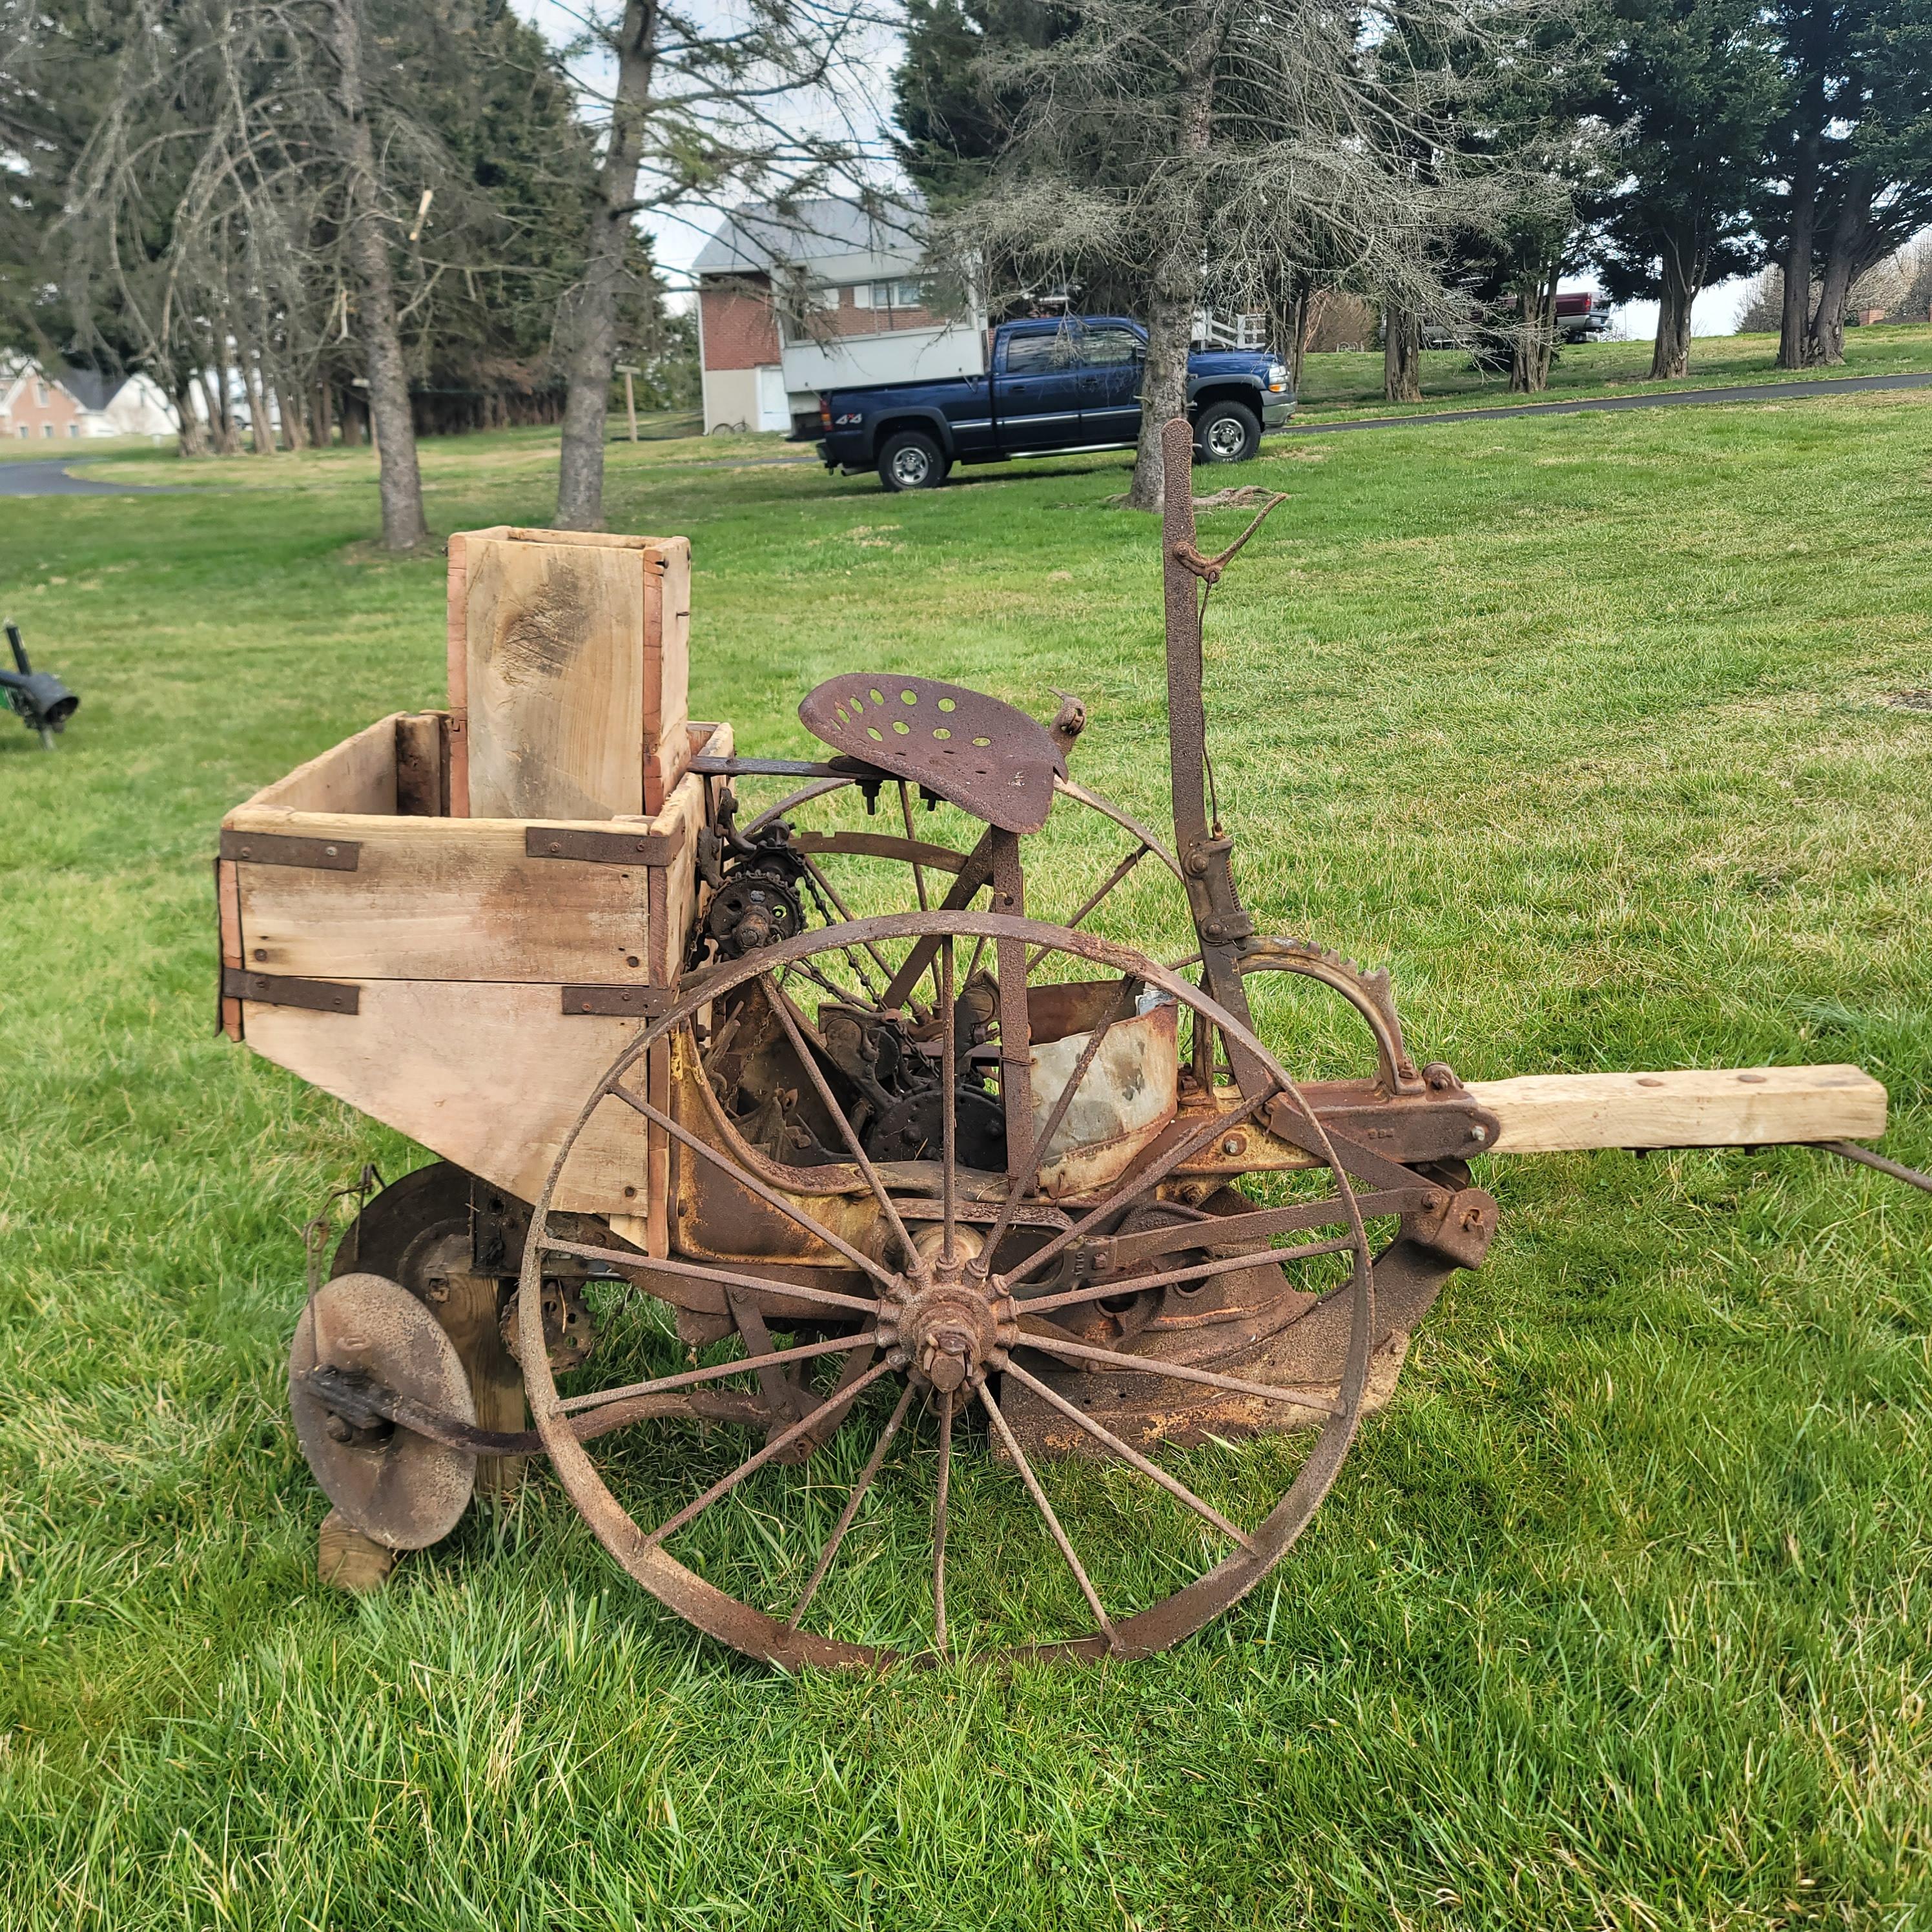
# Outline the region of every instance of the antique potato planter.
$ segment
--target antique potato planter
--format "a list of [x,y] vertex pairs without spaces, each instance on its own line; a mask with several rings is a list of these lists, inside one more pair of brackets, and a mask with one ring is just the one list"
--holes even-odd
[[[1258,936],[1235,888],[1231,838],[1208,811],[1198,600],[1227,562],[1196,549],[1186,424],[1168,426],[1165,552],[1173,845],[1070,776],[1084,712],[1070,700],[1049,728],[990,698],[926,679],[856,673],[811,692],[800,715],[833,755],[810,762],[740,756],[730,727],[685,716],[689,557],[685,542],[496,529],[452,539],[448,710],[385,718],[232,812],[221,830],[222,1020],[227,1033],[441,1156],[365,1202],[301,1311],[290,1355],[291,1399],[304,1454],[332,1502],[324,1567],[365,1582],[453,1528],[478,1481],[500,1490],[544,1457],[613,1558],[656,1597],[717,1639],[773,1663],[870,1666],[972,1647],[1079,1660],[1149,1654],[1197,1630],[1268,1574],[1328,1492],[1365,1413],[1388,1398],[1411,1334],[1454,1271],[1481,1264],[1497,1225],[1471,1160],[1565,1149],[1810,1142],[1916,1177],[1850,1144],[1883,1132],[1884,1090],[1852,1066],[1534,1077],[1474,1084],[1412,1053],[1388,981],[1309,941]],[[1197,950],[1177,963],[1087,932],[1090,917],[1165,891],[1186,908]],[[1354,1077],[1301,1078],[1342,1038],[1360,1042]],[[1074,839],[1057,901],[1048,818]],[[784,792],[754,812],[739,791]]]

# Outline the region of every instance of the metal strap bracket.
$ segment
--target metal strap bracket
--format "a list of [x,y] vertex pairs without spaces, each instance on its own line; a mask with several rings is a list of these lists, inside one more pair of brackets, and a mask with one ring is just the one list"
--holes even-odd
[[352,872],[358,869],[361,845],[358,841],[222,830],[218,853],[222,859],[250,863]]
[[526,826],[525,852],[531,858],[574,860],[599,864],[656,866],[668,866],[683,848],[685,832],[681,823],[667,832],[639,830],[592,830],[579,827],[536,825]]
[[223,996],[260,1004],[277,1005],[354,1016],[359,1012],[359,985],[257,972],[240,968],[224,968],[221,987]]
[[566,1016],[655,1018],[668,1010],[672,996],[670,989],[653,986],[582,984],[564,986],[561,989],[562,1010]]

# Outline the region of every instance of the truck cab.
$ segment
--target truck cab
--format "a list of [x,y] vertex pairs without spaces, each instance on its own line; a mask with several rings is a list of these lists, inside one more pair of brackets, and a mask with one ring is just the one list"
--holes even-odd
[[[794,440],[814,440],[827,467],[850,473],[875,468],[888,490],[938,487],[956,464],[1132,446],[1138,438],[1147,340],[1144,328],[1126,316],[1043,317],[1004,323],[994,332],[984,374],[833,390],[821,394],[817,419],[803,418],[794,430]],[[1266,350],[1208,350],[1190,356],[1186,404],[1202,462],[1233,462],[1253,457],[1264,430],[1285,424],[1295,405],[1287,369]]]

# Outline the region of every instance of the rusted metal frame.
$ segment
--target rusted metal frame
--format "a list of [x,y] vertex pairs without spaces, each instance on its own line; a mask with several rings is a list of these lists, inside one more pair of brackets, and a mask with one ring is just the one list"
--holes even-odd
[[[1252,1017],[1237,964],[1238,944],[1252,934],[1252,921],[1241,905],[1230,865],[1231,840],[1208,824],[1205,793],[1205,718],[1200,607],[1187,556],[1198,556],[1192,494],[1192,431],[1185,418],[1178,418],[1163,428],[1163,569],[1172,805],[1177,851],[1201,947],[1206,987],[1216,1001],[1251,1029]],[[1253,1099],[1270,1080],[1261,1062],[1244,1046],[1228,1040],[1229,1063],[1244,1094]]]
[[[1217,1247],[1346,1221],[1347,1211],[1338,1198],[1332,1198],[1166,1226],[1130,1234],[1096,1238],[1088,1250],[1096,1274],[1112,1273],[1173,1250],[1200,1246]],[[1454,1190],[1419,1180],[1408,1187],[1358,1196],[1359,1207],[1365,1219],[1406,1214],[1429,1204],[1432,1197],[1446,1195]]]
[[935,1648],[943,1657],[947,1650],[945,1564],[949,1526],[952,1432],[954,1409],[953,1391],[940,1391],[938,1430],[938,1463],[934,1510],[932,1576]]
[[950,1265],[956,1258],[956,1196],[957,1090],[956,1039],[957,1016],[954,982],[954,950],[950,936],[942,941],[937,960],[940,969],[939,992],[942,1016],[942,1144],[941,1168],[943,1238],[941,1260]]
[[[971,851],[949,889],[939,910],[954,912],[964,911],[980,890],[992,883],[997,830],[989,826]],[[905,1004],[911,991],[932,964],[940,941],[937,936],[928,935],[916,941],[906,960],[890,983],[880,1004],[888,1010]]]
[[[851,1390],[866,1372],[878,1352],[875,1336],[858,1337],[847,1356],[826,1400],[835,1403],[838,1398]],[[844,1409],[838,1408],[808,1432],[806,1441],[811,1448],[823,1446],[843,1420]]]
[[908,1382],[872,1455],[859,1477],[788,1622],[790,1628],[796,1629],[843,1542],[884,1462],[884,1458],[904,1420],[916,1391],[914,1384]]
[[1062,1231],[1004,1276],[1010,1288],[1029,1276],[1089,1231],[1096,1228],[1160,1180],[1227,1127],[1247,1118],[1262,1102],[1258,1096],[1228,1112],[1218,1114],[1186,1130],[1175,1133],[1164,1150],[1155,1142],[1156,1152],[1146,1166],[1130,1171],[1124,1185],[1070,1227]]
[[[898,782],[898,791],[906,837],[909,843],[915,843],[910,790],[907,781],[902,778]],[[923,866],[915,859],[912,863],[916,896],[920,909],[926,911],[930,907]]]
[[1200,1281],[1225,1274],[1242,1272],[1271,1264],[1279,1264],[1347,1251],[1353,1246],[1352,1235],[1338,1239],[1278,1250],[1265,1247],[1244,1255],[1220,1257],[1148,1276],[1117,1276],[1047,1298],[1022,1301],[1022,1312],[1028,1316],[1044,1314],[1057,1309],[1148,1291],[1191,1281]]
[[862,1174],[898,1240],[909,1267],[913,1265],[916,1255],[911,1237],[875,1168],[831,1090],[791,1010],[792,1003],[771,975],[761,975],[760,982],[766,987],[770,1003],[817,1092],[838,1129]]
[[1094,1614],[1111,1648],[1117,1646],[1112,1623],[1028,1460],[984,1381],[977,1386],[979,1396],[1024,1483]]
[[1127,1464],[1150,1479],[1186,1508],[1248,1551],[1255,1547],[1249,1536],[1182,1483],[1108,1430],[1015,1361],[1010,1360],[1004,1372],[1059,1411]]
[[1932,1193],[1932,1176],[1881,1156],[1854,1142],[1842,1140],[1812,1144],[1851,1162],[1866,1166]]
[[[380,1385],[322,1364],[306,1372],[303,1379],[313,1399],[361,1426],[378,1419],[464,1453],[493,1457],[542,1454],[545,1446],[538,1431],[490,1431],[437,1412]],[[674,1418],[714,1420],[761,1427],[768,1419],[756,1399],[742,1392],[727,1390],[676,1395],[663,1393],[639,1394],[611,1404],[599,1413],[572,1420],[572,1431],[579,1442],[593,1440],[640,1421]]]
[[877,858],[904,863],[922,871],[929,868],[954,875],[962,868],[968,855],[951,848],[898,835],[842,830],[824,832],[801,830],[793,833],[792,848],[800,852],[818,856],[844,856]]
[[1324,1396],[1295,1393],[1178,1363],[1138,1356],[1046,1336],[1024,1326],[1018,1346],[1034,1348],[1051,1354],[1107,1367],[1186,1382],[1273,1402],[1292,1404],[1334,1415],[1341,1413],[1339,1406]]
[[827,761],[760,757],[721,756],[700,754],[693,757],[686,769],[710,778],[732,778],[740,776],[835,776],[842,784],[854,782],[853,774],[837,772]]
[[746,1372],[760,1372],[773,1366],[783,1368],[832,1354],[844,1352],[874,1340],[871,1330],[854,1336],[841,1336],[704,1367],[676,1372],[671,1375],[609,1390],[591,1392],[561,1400],[556,1406],[560,1414],[571,1414],[639,1397],[690,1388]]
[[[1015,1190],[1022,1188],[1035,1169],[1032,1113],[1027,952],[1024,943],[1003,937],[994,943],[999,987],[1000,1090],[1006,1130],[1007,1171]],[[1024,885],[1018,836],[1012,832],[995,831],[993,847],[994,910],[1014,917],[1024,917]]]
[[992,1230],[986,1239],[983,1251],[988,1262],[1012,1224],[1012,1216],[1024,1192],[1036,1184],[1054,1140],[1108,1031],[1126,1016],[1127,980],[1124,979],[1113,1004],[1098,1026],[1090,1030],[1088,1041],[1035,1145],[1033,1158],[1024,1177],[1015,1176],[1010,1181]]
[[[1268,1132],[1330,1166],[1340,1179],[1343,1170],[1382,1190],[1399,1191],[1417,1186],[1420,1178],[1414,1170],[1327,1126],[1298,1094],[1292,1105],[1286,1096],[1270,1102],[1267,1124]],[[1354,1198],[1352,1188],[1344,1196],[1352,1201]]]
[[558,1237],[537,1237],[537,1244],[543,1251],[613,1265],[619,1268],[646,1273],[657,1271],[709,1282],[724,1291],[740,1288],[805,1301],[808,1304],[870,1316],[878,1312],[879,1302],[715,1267],[570,1241]]
[[760,1365],[755,1371],[761,1396],[775,1417],[801,1416],[815,1399],[802,1378],[793,1376],[776,1348],[755,1298],[727,1290],[726,1307],[741,1336],[748,1356],[756,1358]]
[[645,1548],[657,1546],[688,1524],[705,1508],[727,1494],[837,1411],[848,1410],[859,1395],[892,1371],[889,1364],[881,1362],[865,1372],[843,1391],[836,1391],[803,1418],[773,1437],[759,1450],[643,1539]]
[[748,838],[800,806],[838,790],[850,788],[854,781],[843,775],[825,777],[792,792],[760,812],[742,829]]
[[1056,781],[1056,790],[1111,820],[1138,842],[1141,848],[1156,856],[1174,876],[1184,884],[1186,878],[1178,859],[1160,837],[1106,796],[1068,777]]
[[668,986],[597,983],[564,986],[560,988],[562,1014],[653,1018],[668,1010],[674,991]]
[[[1148,847],[1138,846],[1122,860],[1106,882],[1082,904],[1066,922],[1069,929],[1076,929],[1148,854]],[[1029,973],[1050,949],[1041,947],[1027,962]]]
[[815,1220],[788,1199],[651,1104],[635,1095],[617,1081],[608,1084],[605,1090],[727,1174],[741,1186],[779,1211],[862,1268],[886,1288],[894,1286],[895,1276],[874,1260]]

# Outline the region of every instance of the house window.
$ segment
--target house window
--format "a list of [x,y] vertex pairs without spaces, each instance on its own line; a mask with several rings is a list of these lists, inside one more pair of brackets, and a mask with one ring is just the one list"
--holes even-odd
[[30,425],[22,423],[18,426],[17,434],[20,440],[29,440],[31,436]]
[[38,405],[44,407],[49,404],[50,399],[50,386],[45,380],[40,380],[36,383],[36,399]]
[[68,434],[70,439],[77,439],[80,434],[80,426],[78,422],[72,422],[68,424]]
[[52,440],[56,434],[55,425],[50,421],[43,425],[43,436],[44,440]]
[[876,310],[890,310],[895,308],[916,309],[924,308],[924,290],[919,280],[909,279],[860,284],[854,290],[854,305],[859,308]]

